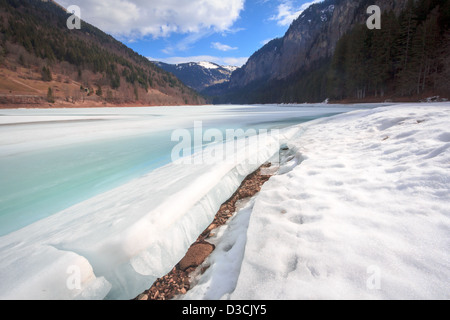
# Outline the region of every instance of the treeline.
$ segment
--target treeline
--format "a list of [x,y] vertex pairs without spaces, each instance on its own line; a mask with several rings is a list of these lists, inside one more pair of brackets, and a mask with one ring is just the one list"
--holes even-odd
[[[101,84],[108,84],[113,89],[119,89],[123,83],[136,88],[143,88],[146,92],[150,88],[165,89],[176,88],[180,95],[198,98],[197,94],[183,85],[176,77],[157,67],[146,58],[138,54],[121,43],[88,23],[81,21],[81,30],[69,30],[66,25],[69,15],[60,7],[51,2],[47,2],[28,0],[0,0],[0,54],[7,54],[7,42],[22,46],[29,54],[43,60],[48,64],[42,72],[43,81],[49,81],[49,77],[51,66],[65,61],[77,68],[79,79],[86,70],[101,76]],[[96,83],[86,85],[97,85]]]
[[243,88],[230,88],[225,84],[207,89],[204,93],[211,95],[214,103],[290,103],[321,102],[328,98],[334,100],[361,100],[367,98],[376,98],[381,101],[386,97],[402,99],[430,94],[450,97],[450,0],[424,0],[416,1],[410,0],[405,10],[398,16],[391,12],[384,13],[381,18],[382,24],[381,30],[369,30],[365,24],[356,26],[339,40],[332,57],[319,60],[308,68],[299,70],[293,75],[283,80],[269,81],[262,79]]

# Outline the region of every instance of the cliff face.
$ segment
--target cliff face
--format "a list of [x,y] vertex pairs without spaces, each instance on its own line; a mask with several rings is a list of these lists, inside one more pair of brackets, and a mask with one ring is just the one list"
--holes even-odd
[[[366,11],[369,6],[375,4],[373,0],[327,0],[321,3],[315,4],[307,9],[293,22],[283,38],[273,40],[253,55],[243,67],[232,75],[229,86],[230,89],[244,87],[255,81],[283,80],[301,69],[307,69],[314,62],[327,57],[331,57],[340,38],[354,26],[365,22],[369,16]],[[392,10],[397,13],[401,12],[405,7],[408,0],[379,0],[375,2],[384,11]]]

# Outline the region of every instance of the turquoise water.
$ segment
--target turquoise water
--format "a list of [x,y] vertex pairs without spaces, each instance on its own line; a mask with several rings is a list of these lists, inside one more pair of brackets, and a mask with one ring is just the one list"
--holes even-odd
[[[65,146],[40,148],[40,150],[20,152],[8,156],[0,157],[0,237],[67,208],[75,204],[118,186],[166,164],[170,163],[172,149],[178,142],[171,141],[171,133],[179,127],[170,128],[162,127],[158,130],[147,133],[133,134],[128,133],[123,137],[99,140],[93,139],[87,142],[73,142]],[[268,107],[243,107],[239,108],[235,106],[212,109],[204,123],[204,129],[217,128],[223,132],[227,129],[245,129],[280,128],[355,109],[348,107],[339,108],[332,112],[316,106],[316,114],[311,116],[311,107],[305,115],[305,109],[300,108]],[[52,125],[47,122],[33,125],[37,131],[43,126]],[[38,116],[53,114],[51,110],[39,111]],[[183,117],[183,115],[169,114],[165,117]],[[120,118],[116,124],[120,131]],[[182,110],[189,114],[189,107]],[[75,122],[79,114],[74,114]],[[204,114],[199,116],[200,121]],[[33,110],[28,113],[33,115]],[[125,108],[124,113],[129,112]]]
[[0,235],[8,233],[28,224],[60,211],[72,205],[115,187],[131,179],[139,176],[170,161],[171,142],[165,139],[169,133],[165,132],[158,132],[150,137],[142,136],[121,138],[110,141],[95,142],[71,145],[63,147],[47,149],[43,151],[20,154],[12,157],[0,158],[1,177],[0,190]]

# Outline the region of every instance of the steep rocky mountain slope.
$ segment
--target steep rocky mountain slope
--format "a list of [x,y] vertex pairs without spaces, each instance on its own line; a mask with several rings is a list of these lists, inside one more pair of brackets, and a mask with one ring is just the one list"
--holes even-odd
[[[368,17],[365,9],[374,1],[348,0],[327,0],[321,3],[315,4],[307,9],[293,22],[283,38],[274,40],[270,42],[251,57],[247,63],[231,80],[230,87],[242,87],[254,81],[265,78],[270,80],[275,79],[284,79],[303,68],[309,68],[314,62],[332,55],[339,39],[355,25],[365,22]],[[404,9],[407,0],[382,0],[376,2],[384,11],[393,10],[399,12]]]
[[[341,99],[352,98],[365,98],[370,95],[377,97],[388,95],[392,97],[402,97],[420,94],[446,93],[445,89],[439,88],[438,77],[441,82],[448,78],[448,61],[448,30],[450,5],[448,0],[380,0],[376,2],[382,12],[382,30],[369,30],[366,26],[366,20],[370,17],[366,9],[375,3],[370,0],[326,0],[309,7],[293,22],[284,36],[273,40],[252,55],[244,66],[233,73],[229,82],[206,89],[204,93],[215,97],[215,102],[254,103],[295,102],[317,102],[329,98]],[[440,53],[433,59],[424,56],[423,51],[434,51]],[[421,39],[437,38],[432,44],[421,44]],[[423,83],[423,87],[419,90],[410,79]],[[407,89],[400,83],[408,83]],[[339,56],[335,53],[339,47]]]

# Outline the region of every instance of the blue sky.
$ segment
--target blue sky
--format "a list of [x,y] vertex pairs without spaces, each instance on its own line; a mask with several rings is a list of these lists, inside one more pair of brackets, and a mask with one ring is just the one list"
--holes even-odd
[[65,7],[72,5],[78,5],[81,10],[81,18],[112,35],[140,54],[150,59],[173,63],[208,61],[224,65],[230,65],[241,66],[257,50],[270,40],[284,35],[292,21],[310,4],[321,0],[110,0],[106,1],[92,0],[55,0]]

